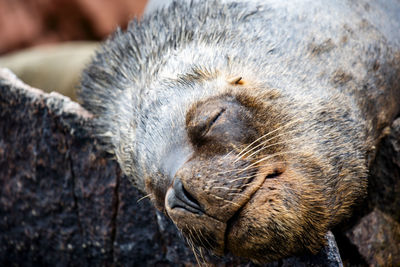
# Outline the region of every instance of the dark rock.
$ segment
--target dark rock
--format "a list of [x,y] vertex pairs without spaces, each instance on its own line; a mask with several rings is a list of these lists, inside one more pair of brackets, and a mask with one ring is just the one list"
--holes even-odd
[[360,222],[347,233],[347,235],[351,242],[357,246],[360,253],[365,259],[370,266],[400,266],[400,224],[394,220],[391,216],[385,214],[376,208],[373,212],[362,218]]
[[379,148],[375,161],[371,169],[369,180],[368,195],[368,199],[367,199],[369,211],[373,210],[375,207],[389,215],[398,222],[400,222],[400,117],[393,122],[393,123],[389,133],[382,141]]
[[[0,204],[0,259],[4,266],[17,263],[25,263],[29,266],[44,263],[49,264],[68,265],[79,260],[83,263],[88,263],[85,251],[81,248],[84,243],[77,205],[77,198],[75,194],[75,180],[69,148],[71,139],[69,129],[76,127],[82,122],[77,119],[90,116],[79,105],[71,103],[62,97],[55,94],[45,97],[40,91],[28,87],[20,83],[8,73],[1,74],[0,95]],[[103,236],[99,235],[99,239],[106,237],[106,232]],[[59,118],[64,109],[65,115]]]

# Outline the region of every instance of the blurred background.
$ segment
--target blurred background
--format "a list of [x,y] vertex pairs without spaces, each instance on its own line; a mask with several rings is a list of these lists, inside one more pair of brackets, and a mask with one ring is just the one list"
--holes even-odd
[[171,2],[171,0],[43,0],[0,0],[0,67],[5,67],[10,69],[27,84],[48,91],[57,91],[74,99],[76,98],[75,92],[79,82],[80,72],[89,61],[100,41],[104,39],[118,27],[125,29],[129,21],[135,18],[139,19],[145,13]]
[[111,1],[107,0],[0,0],[0,55],[31,46],[76,40],[102,40],[114,30],[117,26],[126,27],[128,21],[143,14],[147,0],[115,0]]

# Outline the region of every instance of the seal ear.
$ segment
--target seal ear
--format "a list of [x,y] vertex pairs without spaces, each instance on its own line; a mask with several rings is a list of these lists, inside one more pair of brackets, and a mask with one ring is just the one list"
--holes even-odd
[[229,79],[228,82],[232,85],[244,85],[245,82],[244,81],[242,78],[243,77],[234,77],[236,78]]

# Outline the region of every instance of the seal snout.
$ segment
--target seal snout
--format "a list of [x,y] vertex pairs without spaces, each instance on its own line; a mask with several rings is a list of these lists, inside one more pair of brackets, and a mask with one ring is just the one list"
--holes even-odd
[[185,189],[180,179],[179,178],[175,178],[173,184],[174,185],[168,189],[166,196],[166,205],[171,209],[179,208],[200,215],[204,213],[204,212],[197,200]]

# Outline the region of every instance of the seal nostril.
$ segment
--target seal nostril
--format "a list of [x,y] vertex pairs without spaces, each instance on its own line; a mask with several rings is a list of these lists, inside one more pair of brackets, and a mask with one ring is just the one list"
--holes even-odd
[[183,187],[183,184],[182,186],[182,191],[184,196],[188,202],[189,202],[194,206],[198,207],[200,210],[200,205],[196,199]]
[[172,204],[171,208],[176,207],[184,208],[185,209],[194,213],[202,213],[203,211],[198,202],[184,187],[180,179],[176,178],[175,179],[173,184],[173,188],[175,195],[175,200]]

